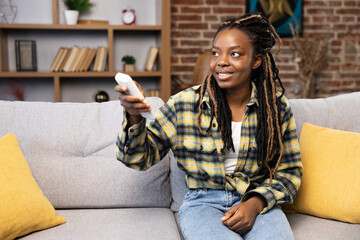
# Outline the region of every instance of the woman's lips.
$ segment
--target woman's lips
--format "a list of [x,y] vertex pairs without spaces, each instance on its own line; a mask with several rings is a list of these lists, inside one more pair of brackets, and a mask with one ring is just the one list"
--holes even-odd
[[216,73],[219,79],[222,80],[227,80],[231,78],[233,74],[232,72],[218,72]]

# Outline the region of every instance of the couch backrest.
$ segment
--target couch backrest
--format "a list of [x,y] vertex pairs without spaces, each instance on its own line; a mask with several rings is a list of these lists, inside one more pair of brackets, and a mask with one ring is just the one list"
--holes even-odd
[[324,127],[353,132],[360,132],[360,92],[353,92],[355,93],[344,94],[332,97],[315,99],[291,99],[290,103],[295,119],[298,137],[300,137],[303,123],[305,122]]
[[[96,208],[119,207],[169,207],[171,201],[169,171],[169,156],[152,168],[145,172],[140,172],[127,168],[115,158],[115,146],[117,135],[123,119],[123,110],[118,101],[114,101],[102,103],[56,103],[34,102],[16,102],[0,101],[0,137],[12,131],[17,137],[21,148],[29,164],[35,179],[52,204],[57,208]],[[149,98],[148,102],[156,109],[164,103],[158,98]]]

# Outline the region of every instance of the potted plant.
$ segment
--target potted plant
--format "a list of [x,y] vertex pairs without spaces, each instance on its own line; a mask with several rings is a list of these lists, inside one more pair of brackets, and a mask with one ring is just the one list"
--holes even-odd
[[93,6],[93,4],[88,0],[64,0],[64,3],[67,8],[64,13],[65,14],[65,18],[66,24],[70,25],[74,25],[77,24],[78,17],[80,12],[86,11],[92,8]]
[[129,55],[125,55],[122,59],[122,61],[124,64],[124,71],[127,72],[131,72],[135,71],[135,64],[136,60],[133,56]]

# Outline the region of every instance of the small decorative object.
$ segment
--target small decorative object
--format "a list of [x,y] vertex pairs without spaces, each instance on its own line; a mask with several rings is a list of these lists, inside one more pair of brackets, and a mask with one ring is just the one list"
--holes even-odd
[[314,40],[306,39],[299,37],[299,35],[295,33],[293,27],[291,27],[293,34],[293,42],[295,49],[295,62],[297,62],[299,69],[299,73],[301,81],[301,98],[314,98],[316,86],[315,75],[320,71],[326,66],[327,40]]
[[0,86],[1,91],[0,92],[0,98],[1,100],[16,101],[24,101],[24,87],[20,84],[19,80],[15,80],[15,82],[2,82],[2,84]]
[[124,71],[127,72],[134,72],[135,70],[135,64],[136,60],[133,56],[129,55],[125,55],[122,59],[122,61],[124,64]]
[[135,11],[136,10],[127,8],[122,11],[122,20],[125,25],[131,25],[135,23],[136,19]]
[[64,3],[68,9],[64,11],[65,18],[66,24],[70,25],[74,25],[77,24],[78,18],[80,12],[86,11],[92,8],[93,6],[93,4],[88,0],[64,0]]
[[98,90],[95,95],[95,101],[100,103],[103,102],[109,101],[109,97],[108,93],[102,90]]
[[274,27],[277,34],[281,37],[291,37],[292,33],[290,28],[290,24],[297,26],[300,36],[302,29],[303,7],[303,0],[246,0],[246,12],[260,13],[267,17],[271,23]]
[[17,7],[13,2],[12,0],[0,0],[0,23],[13,23],[16,17],[17,11]]
[[15,40],[16,61],[16,70],[19,71],[36,71],[37,69],[37,65],[36,46],[36,42],[33,40]]
[[19,80],[15,80],[17,81],[11,86],[11,91],[14,96],[20,101],[24,101],[24,87],[20,84]]
[[79,11],[73,10],[66,10],[64,11],[65,21],[67,25],[76,25],[78,20],[79,15]]

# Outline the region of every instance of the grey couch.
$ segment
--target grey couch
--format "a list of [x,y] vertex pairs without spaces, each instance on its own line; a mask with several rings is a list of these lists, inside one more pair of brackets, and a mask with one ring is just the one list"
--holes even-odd
[[[157,165],[145,172],[140,172],[127,168],[115,158],[115,142],[123,117],[122,109],[118,101],[102,103],[65,103],[19,102],[0,101],[0,137],[12,131],[17,137],[21,148],[30,166],[34,177],[42,190],[61,216],[68,220],[65,224],[49,229],[33,233],[23,237],[22,239],[120,239],[124,240],[149,239],[163,240],[181,239],[177,224],[177,213],[186,191],[183,172],[179,170],[171,152]],[[352,93],[324,99],[308,100],[290,100],[300,135],[303,122],[309,122],[317,125],[356,132],[360,132],[360,93]],[[360,225],[328,220],[301,214],[287,214],[296,239],[360,239]],[[154,108],[158,108],[163,102],[158,98],[148,98]]]

